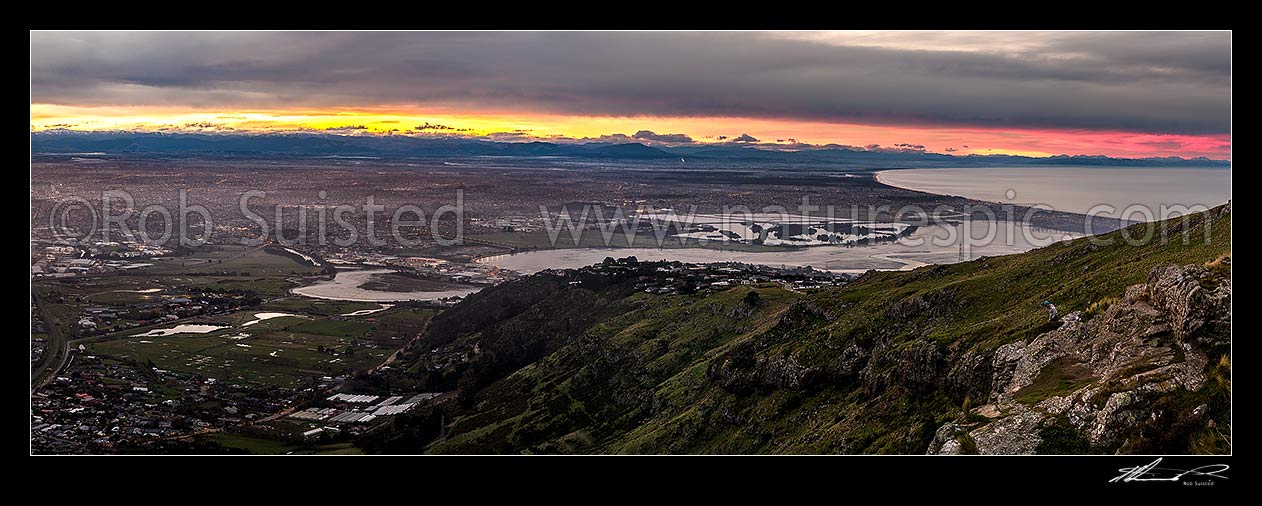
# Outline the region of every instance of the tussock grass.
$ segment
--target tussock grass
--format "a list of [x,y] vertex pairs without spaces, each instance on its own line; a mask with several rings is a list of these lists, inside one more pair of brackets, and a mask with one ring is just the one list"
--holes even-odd
[[1103,313],[1112,305],[1121,301],[1118,297],[1106,297],[1090,304],[1085,311],[1086,316],[1095,316]]

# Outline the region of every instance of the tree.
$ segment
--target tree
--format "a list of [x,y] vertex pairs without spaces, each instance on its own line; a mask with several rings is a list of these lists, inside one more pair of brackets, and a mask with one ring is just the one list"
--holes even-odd
[[744,296],[743,300],[745,304],[752,305],[757,305],[761,301],[761,297],[757,291],[751,290]]

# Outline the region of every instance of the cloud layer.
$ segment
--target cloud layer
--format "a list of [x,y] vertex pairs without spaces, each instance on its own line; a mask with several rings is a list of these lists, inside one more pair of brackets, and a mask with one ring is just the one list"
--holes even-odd
[[[1221,135],[1230,131],[1230,32],[1101,32],[1034,34],[971,33],[942,42],[941,35],[907,33],[861,38],[847,34],[683,33],[450,33],[83,33],[37,32],[31,34],[31,102],[62,105],[157,106],[229,110],[251,108],[405,107],[597,116],[685,116],[771,118],[870,124],[963,125]],[[686,142],[687,135],[643,132],[632,137],[667,142]]]

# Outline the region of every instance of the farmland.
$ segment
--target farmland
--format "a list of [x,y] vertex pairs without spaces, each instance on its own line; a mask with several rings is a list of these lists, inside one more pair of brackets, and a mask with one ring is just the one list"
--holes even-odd
[[199,323],[225,327],[205,334],[177,334],[160,337],[111,336],[88,345],[87,353],[119,359],[152,364],[157,368],[191,373],[223,381],[289,387],[299,387],[312,378],[337,375],[374,366],[416,334],[428,319],[429,313],[413,313],[407,309],[397,309],[360,317],[336,317],[315,313],[302,313],[263,320],[248,326],[242,325],[254,319],[256,312],[251,310],[200,319]]

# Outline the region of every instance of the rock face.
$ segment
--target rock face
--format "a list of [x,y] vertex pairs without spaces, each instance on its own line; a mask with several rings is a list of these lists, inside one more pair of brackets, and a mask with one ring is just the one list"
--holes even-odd
[[1035,453],[1040,441],[1038,434],[1048,416],[1022,405],[1014,405],[1013,411],[994,421],[979,427],[952,423],[945,424],[935,435],[927,453],[949,455],[962,454],[960,440],[965,432],[976,441],[978,454],[1014,455]]
[[872,358],[860,374],[865,394],[874,397],[892,385],[897,384],[914,392],[930,391],[939,387],[943,376],[944,358],[942,351],[932,342],[914,342],[897,349],[888,341],[882,341],[873,351]]
[[961,399],[965,398],[982,400],[991,389],[991,384],[994,373],[993,369],[995,361],[993,355],[983,354],[974,351],[970,351],[954,361],[955,364],[946,375],[946,391],[952,398]]
[[1196,332],[1205,322],[1206,314],[1210,308],[1206,301],[1205,291],[1201,288],[1199,280],[1204,274],[1204,269],[1194,266],[1183,268],[1173,265],[1157,268],[1150,272],[1147,287],[1147,295],[1151,305],[1162,310],[1165,314],[1176,336],[1183,337]]
[[[794,355],[767,356],[756,354],[756,343],[746,343],[727,354],[722,361],[710,364],[706,375],[728,391],[746,393],[757,390],[796,389],[808,387],[823,378],[825,374],[820,369],[803,366]],[[797,301],[780,318],[771,331],[763,334],[762,339],[773,341],[785,339],[806,327],[812,322],[826,319],[830,315],[809,302]],[[859,356],[850,358],[855,361],[861,361],[867,357]],[[842,368],[847,366],[839,363]]]
[[[1044,441],[1040,434],[1054,426],[1066,426],[1078,432],[1092,451],[1112,451],[1127,443],[1142,423],[1161,414],[1152,411],[1155,400],[1178,390],[1197,391],[1206,384],[1207,347],[1230,339],[1230,281],[1216,279],[1203,267],[1168,265],[1152,269],[1146,284],[1129,287],[1124,298],[1091,318],[1077,311],[1064,316],[1061,326],[1026,341],[1010,343],[995,350],[989,368],[965,365],[962,360],[947,376],[948,383],[963,391],[976,392],[978,371],[990,373],[989,404],[974,410],[979,417],[993,419],[978,423],[947,423],[937,431],[927,453],[950,454],[960,452],[960,438],[967,432],[982,454],[1026,454],[1039,452]],[[978,355],[965,358],[976,363]]]

